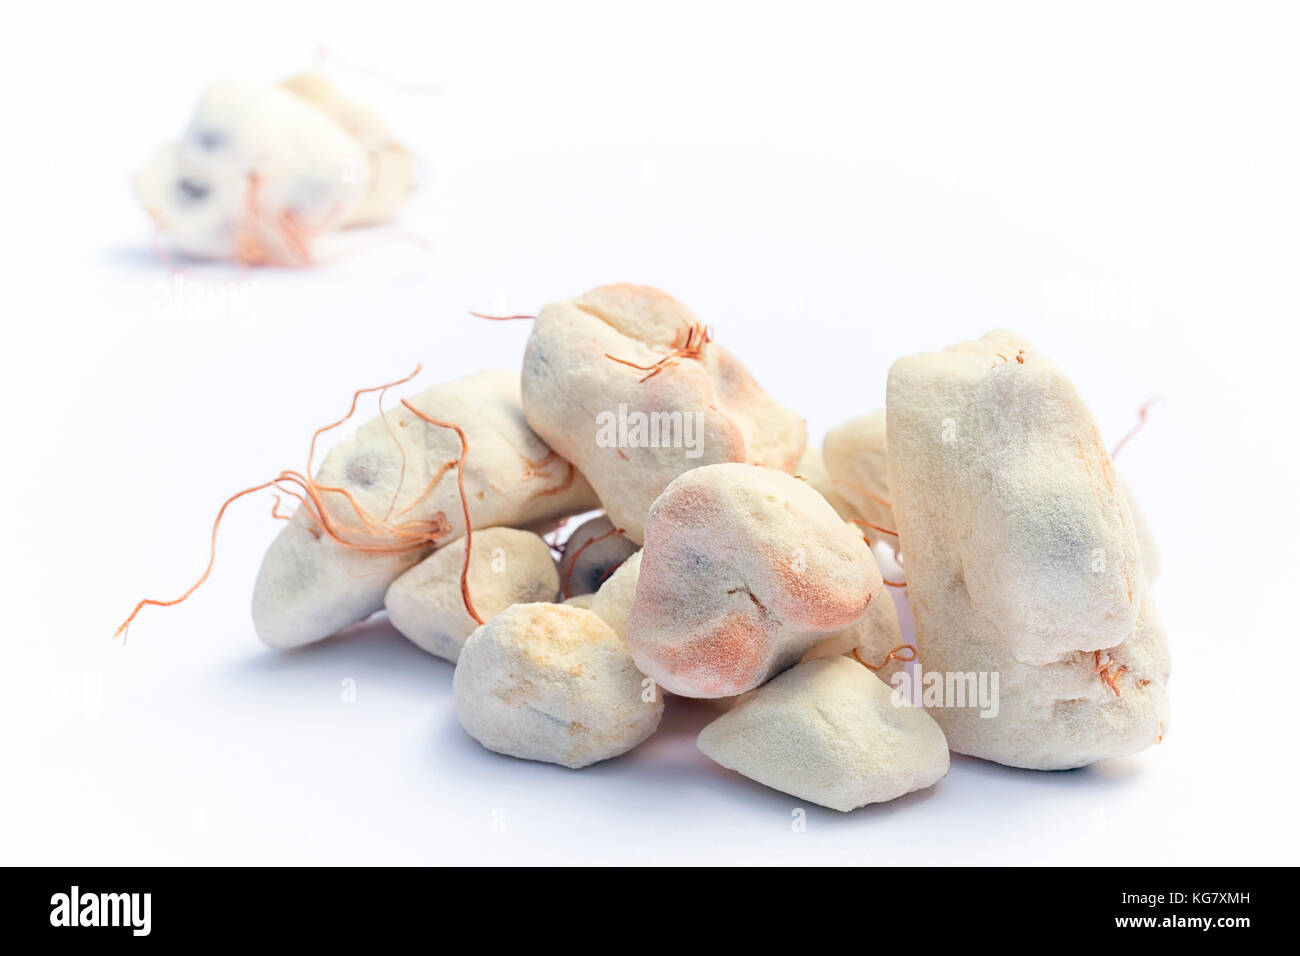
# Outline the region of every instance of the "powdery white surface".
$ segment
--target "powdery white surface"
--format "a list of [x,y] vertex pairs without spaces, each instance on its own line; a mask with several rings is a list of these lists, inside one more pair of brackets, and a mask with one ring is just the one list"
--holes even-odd
[[643,550],[639,550],[622,563],[591,598],[590,608],[626,640],[628,621],[631,614],[642,562]]
[[990,719],[978,708],[947,703],[932,710],[955,751],[1032,769],[1071,768],[1144,749],[1160,741],[1168,725],[1168,651],[1142,569],[1135,525],[1094,421],[1083,400],[1055,363],[1013,333],[999,331],[939,352],[901,358],[891,368],[887,388],[890,482],[922,667],[940,674],[999,674],[1000,711]]
[[949,754],[942,730],[926,712],[897,696],[871,672],[853,660],[838,656],[801,663],[751,693],[700,732],[697,743],[701,751],[713,761],[774,789],[844,812],[872,803],[887,801],[938,782],[949,770]]
[[[440,549],[398,577],[387,589],[384,601],[390,623],[417,646],[455,663],[465,639],[479,626],[465,605],[461,585],[467,539],[462,537]],[[510,605],[554,601],[559,591],[559,576],[548,544],[533,532],[498,527],[483,529],[474,533],[467,580],[471,599],[479,616],[486,621]]]
[[[823,441],[822,452],[832,489],[846,500],[861,518],[885,528],[896,531],[892,509],[887,467],[887,443],[885,410],[881,409],[836,426],[828,431]],[[874,540],[880,533],[868,531],[868,536]]]
[[133,177],[136,196],[171,243],[182,252],[201,259],[248,259],[254,245],[259,251],[254,255],[278,264],[304,264],[310,251],[311,238],[296,240],[285,227],[296,226],[304,236],[340,227],[362,208],[374,172],[364,145],[321,109],[285,88],[245,82],[218,83],[204,92],[181,140],[166,146]]
[[640,669],[672,693],[695,697],[723,697],[744,693],[796,662],[819,640],[858,621],[884,589],[875,558],[861,536],[806,482],[781,472],[746,464],[722,464],[691,470],[673,481],[651,508],[626,638]]
[[562,597],[595,593],[619,565],[638,550],[638,546],[618,533],[607,516],[601,515],[581,524],[566,540],[564,553],[559,564]]
[[1121,474],[1116,471],[1116,481],[1129,509],[1133,521],[1141,558],[1143,572],[1149,585],[1155,581],[1160,571],[1160,551],[1147,519],[1131,487]]
[[[409,151],[395,140],[383,121],[374,111],[344,95],[325,74],[318,72],[297,74],[285,80],[280,86],[306,100],[324,112],[357,140],[365,151],[369,164],[365,195],[356,208],[350,211],[343,223],[348,226],[367,225],[385,222],[393,218],[416,187],[416,161]],[[344,169],[344,174],[357,179],[362,170]]]
[[[576,299],[549,304],[537,315],[523,359],[522,390],[525,411],[534,430],[589,477],[608,516],[631,541],[641,543],[649,506],[674,477],[692,468],[719,462],[750,462],[793,471],[805,446],[806,429],[800,416],[768,396],[744,367],[718,342],[705,343],[697,358],[679,358],[652,376],[613,359],[646,367],[654,365],[703,329],[692,312],[666,293],[645,286],[615,285],[598,288]],[[614,438],[614,445],[600,442],[603,424],[622,415],[679,414],[680,441],[647,437],[645,442]]]
[[[904,662],[895,657],[890,657],[891,653],[904,645],[897,609],[892,597],[886,589],[872,601],[866,613],[860,620],[841,631],[820,641],[804,654],[803,661],[835,655],[851,655],[856,648],[862,660],[876,669],[874,673],[887,684],[903,668]],[[901,650],[897,656],[906,659],[910,654]]]
[[[826,434],[821,453],[809,448],[800,464],[800,473],[809,480],[846,519],[860,517],[891,530],[896,530],[889,494],[885,411],[881,409],[835,427]],[[1135,525],[1145,573],[1149,582],[1154,581],[1159,572],[1159,554],[1158,547],[1137,500],[1127,482],[1117,472],[1116,479],[1124,495]],[[867,531],[869,538],[895,544],[895,539]]]
[[841,517],[847,520],[860,517],[858,512],[834,487],[829,473],[825,467],[822,450],[810,444],[805,450],[796,468],[795,475],[806,481],[826,499]]
[[663,712],[663,698],[653,686],[646,687],[622,639],[591,611],[564,605],[539,603],[512,605],[474,632],[462,648],[454,679],[456,713],[464,730],[490,750],[521,758],[556,763],[575,769],[622,754],[639,744],[656,730]]
[[[469,448],[465,463],[465,487],[472,527],[518,526],[591,509],[595,501],[590,488],[569,463],[559,458],[526,426],[519,403],[517,375],[502,370],[491,370],[427,389],[410,399],[412,405],[428,417],[458,425],[465,432]],[[324,638],[380,609],[389,584],[428,553],[377,554],[350,549],[319,532],[313,520],[300,509],[277,536],[264,557],[253,595],[253,620],[259,636],[270,646],[284,649]],[[354,436],[331,448],[316,476],[320,485],[345,488],[371,516],[394,515],[394,521],[444,521],[448,529],[442,543],[453,541],[464,534],[464,520],[457,475],[462,443],[454,430],[429,424],[399,404],[358,428]],[[342,495],[324,495],[334,519],[347,528],[362,524],[353,506]]]

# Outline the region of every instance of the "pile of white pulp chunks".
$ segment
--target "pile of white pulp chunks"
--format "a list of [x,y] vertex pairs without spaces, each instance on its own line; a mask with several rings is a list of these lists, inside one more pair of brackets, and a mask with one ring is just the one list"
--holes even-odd
[[[300,504],[265,555],[252,600],[256,632],[274,648],[318,641],[385,608],[393,625],[423,650],[455,662],[454,703],[463,729],[490,751],[577,769],[628,752],[656,732],[668,696],[720,699],[725,710],[699,733],[698,749],[722,766],[803,800],[846,811],[931,786],[947,774],[950,750],[1020,768],[1063,769],[1139,751],[1160,740],[1168,723],[1169,651],[1148,587],[1158,560],[1146,528],[1081,397],[1054,362],[1005,330],[893,363],[884,408],[831,430],[820,453],[807,447],[803,419],[771,398],[685,306],[654,288],[615,284],[546,307],[534,317],[521,374],[490,370],[419,393],[364,425],[330,452],[315,475],[291,474]],[[890,588],[905,589],[915,616],[915,644],[904,643]],[[598,509],[561,547],[543,537],[570,517]],[[872,544],[900,555],[906,581],[883,577]],[[901,691],[913,659],[927,676],[921,696]]]

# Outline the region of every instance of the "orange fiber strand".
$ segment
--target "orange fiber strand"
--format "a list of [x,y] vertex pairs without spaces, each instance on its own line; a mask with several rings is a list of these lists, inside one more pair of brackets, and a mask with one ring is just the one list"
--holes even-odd
[[255,231],[250,224],[260,220],[260,214],[257,209],[257,194],[260,188],[260,181],[256,174],[251,174],[248,181],[248,190],[245,201],[245,219],[239,225],[236,237],[236,257],[239,263],[244,266],[265,264],[270,258],[257,238]]
[[525,468],[524,481],[530,481],[539,477],[546,478],[550,477],[549,465],[560,457],[556,451],[552,450],[541,459],[537,461],[525,459],[524,464]]
[[650,365],[642,365],[605,353],[605,357],[615,362],[640,371],[649,372],[638,381],[644,382],[664,370],[675,366],[678,358],[699,359],[705,345],[712,341],[712,331],[701,323],[686,323],[684,319],[685,339],[679,346],[678,340],[681,336],[681,332],[676,333],[671,351]]
[[[311,258],[305,243],[309,236],[300,225],[292,212],[287,210],[276,220],[269,220],[258,205],[258,196],[261,190],[261,179],[255,172],[248,175],[248,189],[245,202],[244,219],[239,226],[236,239],[236,259],[244,268],[277,264],[298,265],[311,265]],[[280,235],[285,241],[290,251],[296,255],[297,262],[292,255],[288,263],[277,263],[275,255],[259,238],[257,230],[259,226]]]
[[[906,581],[898,582],[882,578],[883,583],[888,586],[895,588],[906,588]],[[861,525],[868,523],[857,519],[850,519],[851,522]],[[870,547],[871,544],[870,539],[869,540],[864,533],[863,537]],[[883,531],[884,529],[878,529]]]
[[588,546],[607,539],[616,534],[623,534],[622,528],[611,528],[610,530],[594,538],[589,538],[579,547],[567,569],[562,591],[564,599],[572,596],[570,588],[572,574],[577,562]]
[[231,496],[221,506],[212,525],[209,560],[204,571],[193,585],[177,598],[169,600],[145,599],[138,602],[128,617],[115,631],[113,637],[125,635],[130,625],[141,610],[147,606],[174,606],[184,601],[208,579],[215,564],[217,533],[222,519],[227,509],[234,501],[272,486],[276,483],[271,481],[245,489]]
[[308,244],[311,237],[310,230],[302,224],[292,210],[285,210],[281,213],[278,225],[280,233],[284,237],[290,248],[305,265],[311,262],[311,256]]
[[1118,678],[1129,669],[1126,665],[1122,665],[1115,672],[1111,673],[1109,667],[1116,662],[1108,655],[1104,665],[1101,661],[1101,651],[1094,651],[1094,664],[1093,673],[1098,673],[1103,683],[1110,687],[1117,697],[1122,696],[1117,684]]
[[495,315],[482,313],[470,310],[469,315],[486,320],[499,321],[522,320],[531,320],[536,318],[536,316],[527,314],[507,315]]
[[457,425],[432,418],[413,406],[408,400],[402,398],[402,404],[415,415],[428,423],[455,431],[461,443],[462,450],[458,465],[458,487],[464,513],[466,544],[465,555],[461,578],[461,591],[466,610],[479,625],[485,623],[474,607],[469,590],[468,577],[472,544],[472,528],[467,497],[464,485],[464,472],[468,449],[468,440],[463,430]]
[[434,474],[419,495],[409,504],[398,512],[399,516],[408,512],[417,506],[428,496],[449,470],[456,467],[457,462],[453,460],[444,463]]
[[[418,365],[416,371],[396,382],[360,389],[355,392],[346,416],[313,432],[308,454],[308,474],[285,469],[271,480],[236,493],[224,502],[213,525],[210,560],[203,574],[193,586],[177,599],[166,601],[147,599],[138,603],[128,618],[114,633],[115,637],[124,633],[144,606],[172,606],[186,600],[209,576],[214,566],[217,529],[229,505],[240,498],[270,487],[277,493],[271,516],[281,519],[292,517],[280,511],[280,494],[295,498],[310,521],[307,529],[318,538],[323,534],[342,547],[364,553],[400,555],[426,551],[450,533],[451,527],[444,514],[438,512],[429,519],[396,523],[373,517],[347,488],[322,485],[309,476],[317,442],[321,434],[344,423],[354,414],[361,395],[386,389],[411,380],[420,370]],[[346,501],[359,523],[355,526],[342,524],[324,503],[324,495],[338,495]],[[468,514],[463,485],[463,451],[461,461],[462,467],[461,494]]]
[[[865,667],[874,672],[884,668],[892,659],[904,663],[916,660],[917,655],[916,646],[909,644],[903,644],[890,651],[879,665],[872,665],[863,660],[856,647],[852,651],[853,656]],[[901,652],[908,652],[907,655]]]
[[576,477],[576,470],[571,462],[565,461],[560,457],[558,453],[552,450],[540,460],[536,461],[525,459],[523,481],[527,482],[539,478],[551,478],[549,467],[551,463],[558,460],[563,461],[567,469],[566,477],[561,483],[538,492],[535,497],[541,497],[558,494],[567,490],[573,483]]
[[1160,396],[1154,396],[1141,406],[1138,411],[1138,420],[1126,435],[1116,444],[1111,453],[1112,460],[1116,457],[1121,449],[1139,432],[1146,422],[1148,412],[1152,405],[1159,401]]
[[848,519],[851,523],[870,528],[880,532],[898,538],[897,532],[888,529],[862,519]]
[[[342,207],[336,202],[316,224],[305,222],[299,213],[292,209],[285,209],[274,218],[268,217],[259,206],[258,198],[261,190],[261,179],[255,172],[248,176],[248,189],[245,201],[244,218],[239,226],[236,238],[236,260],[245,267],[272,265],[309,266],[313,264],[311,243],[335,225],[341,219]],[[267,248],[257,234],[260,227],[276,235],[283,241],[287,254],[278,262],[273,250]]]
[[[303,495],[291,488],[277,486],[277,491],[287,495],[297,500],[300,506],[305,505],[305,499]],[[292,514],[284,516],[287,518],[292,517]],[[320,533],[315,533],[312,529],[318,539]]]
[[[311,519],[336,543],[345,548],[371,554],[405,554],[430,547],[449,533],[450,527],[444,515],[438,514],[428,521],[413,521],[395,525],[379,522],[371,516],[347,489],[322,486],[295,471],[283,471],[273,482],[279,491],[288,491],[283,484],[295,486],[303,492],[302,505]],[[338,524],[324,504],[322,498],[322,493],[335,493],[345,498],[363,524],[361,528],[350,528]]]
[[649,371],[649,373],[638,380],[638,384],[654,377],[665,369],[677,365],[670,355],[649,366],[642,366],[624,359],[620,359],[606,352],[604,356],[616,362],[641,371]]
[[354,392],[348,412],[340,419],[316,430],[310,444],[306,470],[308,474],[312,473],[314,456],[317,440],[321,434],[345,424],[355,413],[361,395],[377,392],[383,392],[390,388],[407,383],[417,376],[422,371],[422,365],[418,364],[413,372],[401,379],[381,385],[363,388]]
[[[1025,349],[1020,349],[1015,356],[1016,364],[1025,365],[1024,353]],[[1001,364],[1009,364],[1010,360],[1005,354],[998,352],[995,354],[998,359],[1001,359]],[[999,362],[994,362],[993,367],[996,368],[999,366]]]
[[566,461],[567,471],[565,479],[560,483],[556,485],[538,492],[535,497],[542,497],[561,493],[571,487],[577,475],[576,470],[572,463]]
[[861,485],[845,479],[832,479],[832,485],[839,484],[850,486],[885,507],[892,508],[892,502]]
[[627,561],[625,559],[616,564],[612,565],[603,572],[597,584],[602,584]]
[[387,391],[387,386],[379,392],[378,407],[380,417],[389,435],[398,449],[400,458],[400,464],[399,477],[390,502],[384,516],[384,520],[388,519],[392,514],[405,481],[405,477],[407,466],[407,459],[404,447],[398,438],[389,421],[384,408],[383,401]]

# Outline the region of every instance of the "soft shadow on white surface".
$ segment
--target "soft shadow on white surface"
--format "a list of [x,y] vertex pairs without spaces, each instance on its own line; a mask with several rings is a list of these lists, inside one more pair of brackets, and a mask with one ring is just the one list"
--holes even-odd
[[275,651],[263,648],[253,651],[231,665],[228,676],[242,686],[253,685],[274,690],[283,689],[283,681],[315,674],[330,675],[341,671],[376,680],[383,690],[407,692],[427,690],[431,680],[444,679],[449,682],[454,665],[421,650],[400,634],[381,613],[329,638],[296,649]]

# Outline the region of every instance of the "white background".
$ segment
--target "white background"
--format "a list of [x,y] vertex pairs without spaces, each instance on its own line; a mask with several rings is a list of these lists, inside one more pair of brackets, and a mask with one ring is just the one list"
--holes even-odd
[[[1277,6],[1102,4],[1003,7],[651,4],[187,5],[173,3],[29,5],[0,39],[6,119],[2,333],[4,408],[4,664],[0,689],[0,863],[400,862],[1295,863],[1297,355],[1300,284],[1296,23]],[[775,396],[805,413],[812,435],[879,406],[890,361],[1006,325],[1029,337],[1074,377],[1112,443],[1151,394],[1165,396],[1120,460],[1159,538],[1165,565],[1155,593],[1174,651],[1173,726],[1161,747],[1078,772],[1034,774],[958,757],[935,788],[846,816],[803,803],[713,766],[693,746],[711,707],[671,699],[661,732],[629,756],[578,772],[491,755],[463,734],[450,707],[451,666],[417,651],[383,623],[295,654],[266,651],[252,631],[247,604],[261,553],[277,528],[261,498],[231,510],[212,580],[181,608],[144,612],[124,648],[109,635],[137,598],[178,594],[203,567],[213,510],[230,493],[302,461],[310,430],[341,413],[352,390],[426,366],[419,386],[519,360],[528,325],[473,321],[466,309],[526,311],[613,280],[656,284],[687,302]],[[189,281],[254,283],[258,306],[247,315],[179,308],[126,186],[128,171],[181,129],[203,85],[224,75],[272,79],[319,62],[348,91],[371,100],[422,160],[427,181],[401,222],[432,247],[393,241],[304,273],[191,267]],[[807,807],[807,832],[792,832],[792,808]],[[343,680],[356,680],[357,703],[340,702]]]

